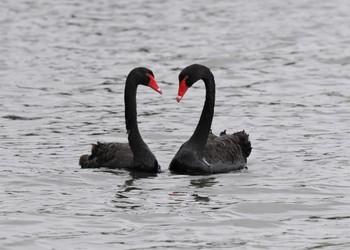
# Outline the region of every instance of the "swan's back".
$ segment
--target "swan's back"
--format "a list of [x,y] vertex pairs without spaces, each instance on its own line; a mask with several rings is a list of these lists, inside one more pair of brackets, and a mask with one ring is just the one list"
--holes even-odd
[[249,135],[242,131],[229,135],[224,135],[220,136],[208,141],[205,147],[204,152],[204,156],[207,162],[215,168],[215,164],[219,164],[220,163],[224,164],[233,165],[235,169],[240,166],[243,168],[245,167],[247,161],[247,157],[249,156],[252,149],[251,144],[249,140]]
[[81,156],[79,163],[82,168],[98,168],[102,167],[111,168],[131,168],[133,165],[133,155],[129,145],[126,143],[103,143],[97,142],[97,144],[92,144],[91,155],[85,155]]

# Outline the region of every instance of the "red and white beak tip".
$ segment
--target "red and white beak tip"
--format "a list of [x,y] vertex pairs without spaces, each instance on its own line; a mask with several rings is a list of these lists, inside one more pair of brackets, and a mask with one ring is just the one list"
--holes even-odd
[[155,90],[157,91],[157,92],[161,94],[162,94],[162,90],[159,88]]
[[176,101],[179,102],[182,100],[183,96],[178,95],[176,98]]

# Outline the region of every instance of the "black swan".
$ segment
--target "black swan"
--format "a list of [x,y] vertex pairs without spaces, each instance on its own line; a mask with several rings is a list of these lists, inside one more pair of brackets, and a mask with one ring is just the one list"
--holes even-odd
[[196,82],[201,79],[204,81],[206,92],[205,102],[199,122],[193,134],[189,140],[182,145],[170,163],[169,168],[172,173],[181,174],[189,174],[193,175],[200,174],[208,174],[225,173],[239,170],[246,168],[247,158],[250,154],[252,149],[248,134],[243,131],[237,132],[231,135],[226,134],[226,130],[221,132],[220,136],[213,135],[211,131],[211,126],[214,112],[215,98],[215,84],[214,77],[209,68],[202,65],[194,64],[183,69],[179,76],[179,88],[176,100],[180,102],[187,90]]
[[147,145],[143,140],[139,132],[137,121],[136,96],[137,88],[139,84],[151,87],[153,89],[161,94],[162,92],[154,78],[152,71],[146,68],[140,67],[132,70],[127,77],[124,92],[125,114],[126,129],[127,129],[129,143],[102,143],[92,144],[91,155],[81,155],[79,162],[82,168],[98,168],[103,167],[117,169],[115,168],[120,168],[152,173],[156,173],[160,171],[160,167],[155,157]]

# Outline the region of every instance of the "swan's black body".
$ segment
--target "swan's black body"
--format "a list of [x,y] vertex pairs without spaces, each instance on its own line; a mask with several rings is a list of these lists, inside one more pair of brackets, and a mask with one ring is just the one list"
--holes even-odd
[[[160,93],[161,92],[153,77],[153,72],[146,68],[134,68],[129,74],[127,78],[124,92],[125,112],[125,120],[129,143],[101,143],[93,144],[91,152],[91,155],[82,155],[79,162],[82,168],[98,168],[103,167],[115,169],[120,168],[145,172],[150,172],[155,173],[160,171],[160,167],[155,157],[140,135],[137,123],[136,96],[137,88],[139,84],[151,87]],[[153,86],[150,85],[153,80]]]
[[211,126],[214,113],[215,99],[215,85],[214,76],[208,68],[201,65],[195,64],[187,67],[180,73],[179,78],[180,82],[178,99],[176,100],[180,101],[186,91],[196,82],[201,79],[205,82],[206,96],[202,113],[198,124],[193,134],[189,140],[182,145],[170,164],[169,168],[171,172],[179,174],[210,174],[223,173],[240,170],[246,167],[247,158],[250,154],[252,148],[249,139],[249,135],[243,131],[235,133],[231,135],[227,135],[225,131],[221,133],[219,137],[211,134]]

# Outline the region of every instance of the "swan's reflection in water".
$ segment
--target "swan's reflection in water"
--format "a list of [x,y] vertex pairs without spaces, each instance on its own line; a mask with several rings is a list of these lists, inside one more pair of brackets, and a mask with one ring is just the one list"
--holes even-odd
[[196,193],[191,196],[193,196],[195,201],[198,202],[209,202],[210,200],[210,198],[206,196],[202,196]]
[[[191,179],[190,181],[190,185],[195,187],[198,188],[203,188],[212,187],[217,183],[218,183],[217,179],[214,177],[199,177],[201,178]],[[200,195],[197,193],[195,193],[191,196],[193,196],[195,201],[198,202],[209,202],[210,200],[211,199],[207,196]]]
[[[141,207],[144,205],[143,199],[145,190],[135,183],[139,180],[157,177],[157,173],[149,173],[134,171],[130,171],[129,176],[122,185],[117,185],[121,188],[115,193],[115,198],[111,200],[115,208],[128,209],[133,209]],[[105,170],[103,171],[118,175],[122,174],[125,175],[125,170]],[[135,195],[136,192],[136,197]]]
[[[162,174],[147,173],[134,171],[130,171],[126,176],[125,170],[105,169],[99,171],[108,172],[119,176],[123,176],[127,177],[124,182],[119,184],[114,197],[111,202],[116,209],[131,210],[143,207],[150,202],[149,199],[150,192],[158,192],[158,197],[162,200],[156,200],[155,203],[159,202],[163,204],[172,203],[180,203],[178,204],[192,202],[204,204],[210,202],[211,199],[205,189],[215,188],[215,185],[219,182],[217,178],[212,176],[176,176],[177,178],[181,178],[185,181],[189,182],[188,187],[192,187],[192,192],[185,192],[181,191],[182,187],[180,187],[176,190],[170,190],[173,188],[170,182],[166,184],[166,179],[171,178],[173,175],[162,177]],[[144,182],[154,182],[162,182],[163,187],[150,187],[149,183]],[[170,198],[170,200],[166,198],[166,197]]]
[[215,177],[200,177],[202,178],[191,179],[190,181],[190,185],[199,188],[211,187],[218,183],[218,182]]
[[[200,189],[213,187],[218,182],[215,177],[209,176],[194,177],[190,177],[190,182],[189,186],[194,188],[195,190],[194,192],[188,193],[189,192],[174,191],[169,194],[169,196],[174,197],[175,197],[176,201],[184,201],[188,202],[189,201],[193,201],[202,203],[204,202],[205,203],[210,201],[210,197],[200,194],[197,192],[201,190]],[[189,178],[187,176],[183,178]],[[188,198],[190,197],[191,199]]]

